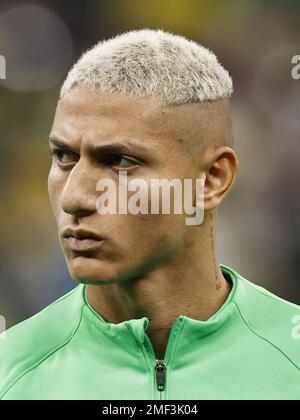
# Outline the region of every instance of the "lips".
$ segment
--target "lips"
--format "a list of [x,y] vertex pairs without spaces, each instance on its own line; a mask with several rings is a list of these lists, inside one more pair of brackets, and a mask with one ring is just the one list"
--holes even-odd
[[71,250],[78,251],[89,251],[97,249],[103,242],[103,238],[94,232],[86,230],[80,229],[66,228],[62,233],[62,237],[63,237],[67,245]]

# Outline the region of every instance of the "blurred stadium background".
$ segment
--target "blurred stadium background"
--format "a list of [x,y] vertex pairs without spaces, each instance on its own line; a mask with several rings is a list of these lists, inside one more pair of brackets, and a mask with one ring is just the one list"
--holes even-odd
[[159,28],[180,34],[197,41],[213,50],[233,77],[235,90],[233,97],[233,117],[236,148],[241,163],[238,181],[230,197],[226,199],[219,212],[218,243],[220,261],[231,266],[248,279],[293,302],[300,304],[300,164],[300,81],[291,78],[291,57],[300,53],[300,1],[192,0],[92,0],[79,2],[54,0],[24,1],[0,0],[0,54],[5,56],[7,64],[7,79],[0,81],[0,161],[1,214],[0,313],[5,316],[9,327],[34,314],[76,285],[69,275],[57,237],[55,224],[47,194],[47,178],[50,162],[47,143],[57,100],[59,87],[69,68],[82,52],[100,40],[131,29],[147,28]]

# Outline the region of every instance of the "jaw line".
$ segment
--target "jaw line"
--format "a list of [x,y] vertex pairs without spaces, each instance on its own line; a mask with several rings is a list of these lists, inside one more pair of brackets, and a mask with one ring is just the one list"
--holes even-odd
[[82,284],[89,285],[101,286],[117,284],[123,283],[127,282],[131,280],[136,280],[144,278],[150,273],[154,271],[157,268],[167,264],[176,247],[174,242],[172,246],[165,246],[157,250],[149,257],[142,263],[116,276],[111,280],[103,281],[102,279],[101,281],[90,279],[86,277],[75,277],[75,280]]

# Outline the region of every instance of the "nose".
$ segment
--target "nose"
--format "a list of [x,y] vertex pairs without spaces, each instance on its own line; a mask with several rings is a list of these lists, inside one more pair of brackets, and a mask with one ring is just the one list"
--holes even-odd
[[85,162],[81,158],[72,169],[64,186],[61,197],[61,206],[64,212],[79,218],[88,216],[92,214],[96,211],[96,202],[97,198],[96,193],[96,188],[97,180],[91,168],[89,168]]

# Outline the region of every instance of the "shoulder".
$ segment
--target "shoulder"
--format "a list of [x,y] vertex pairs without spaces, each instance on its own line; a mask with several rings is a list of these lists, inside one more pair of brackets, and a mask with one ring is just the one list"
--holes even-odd
[[9,388],[28,371],[42,363],[49,356],[60,349],[70,341],[77,329],[80,323],[84,299],[82,298],[83,286],[79,284],[75,289],[60,298],[35,315],[9,329],[0,335],[0,400],[5,392]]
[[256,335],[258,339],[265,341],[266,345],[272,346],[274,350],[279,352],[300,371],[300,306],[281,298],[267,289],[256,284],[245,278],[227,266],[226,268],[235,276],[237,289],[234,295],[233,300],[245,325],[251,333]]

